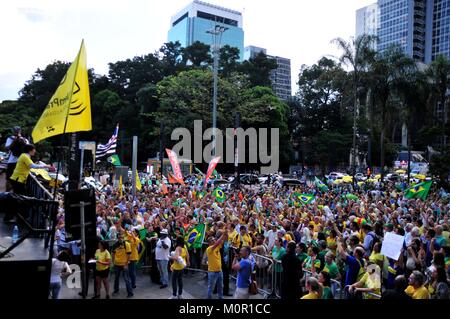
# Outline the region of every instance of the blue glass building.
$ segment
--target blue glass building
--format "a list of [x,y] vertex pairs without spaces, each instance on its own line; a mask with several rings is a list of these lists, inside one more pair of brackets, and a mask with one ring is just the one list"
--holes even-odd
[[377,50],[381,51],[385,50],[393,44],[399,44],[407,54],[416,60],[424,62],[425,58],[426,18],[426,0],[378,0],[379,14],[379,26],[377,34],[379,40],[377,46]]
[[435,59],[438,55],[444,55],[450,58],[450,0],[428,0],[427,5],[426,42],[427,43],[426,47],[425,62],[428,63]]
[[221,46],[227,45],[238,48],[240,53],[240,59],[243,60],[244,54],[244,32],[242,26],[242,15],[240,12],[202,2],[195,0],[185,8],[172,17],[171,22],[171,27],[168,33],[168,41],[179,41],[184,48],[197,41],[202,42],[212,47],[213,41],[212,35],[206,32],[212,30],[217,24],[228,29],[223,34],[220,42]]

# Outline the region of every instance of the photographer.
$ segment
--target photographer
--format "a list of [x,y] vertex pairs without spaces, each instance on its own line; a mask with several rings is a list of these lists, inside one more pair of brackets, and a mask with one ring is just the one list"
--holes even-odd
[[245,246],[240,249],[240,253],[236,255],[233,261],[232,268],[233,270],[237,271],[237,276],[236,289],[234,297],[236,299],[249,299],[249,293],[250,277],[252,273],[252,265],[248,257],[250,256],[251,250],[249,246]]

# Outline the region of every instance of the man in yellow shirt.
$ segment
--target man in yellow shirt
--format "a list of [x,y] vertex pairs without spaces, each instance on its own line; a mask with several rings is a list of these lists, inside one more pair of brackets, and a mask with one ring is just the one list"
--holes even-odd
[[125,239],[129,242],[131,250],[129,268],[129,272],[131,284],[132,288],[135,289],[136,287],[136,265],[138,261],[139,257],[138,246],[140,242],[138,235],[139,234],[137,230],[134,230],[130,232],[127,232],[127,239]]
[[239,242],[239,246],[237,247],[241,248],[247,246],[252,247],[252,239],[247,230],[246,226],[242,226],[240,227]]
[[314,277],[310,277],[306,282],[306,289],[308,290],[308,294],[304,295],[301,299],[321,299],[322,292],[322,288],[318,280]]
[[117,294],[119,291],[119,278],[122,273],[125,282],[128,295],[126,296],[129,298],[134,296],[131,284],[128,267],[130,262],[131,252],[131,246],[128,242],[124,240],[124,236],[121,231],[118,235],[118,241],[113,249],[112,257],[114,266],[115,277],[114,284],[114,290],[113,294]]
[[239,233],[236,231],[235,226],[232,222],[228,226],[228,240],[231,246],[237,248],[239,247]]
[[428,290],[424,285],[424,278],[423,274],[419,271],[415,270],[416,271],[413,271],[409,278],[409,283],[410,285],[406,288],[405,293],[414,299],[430,299],[430,295]]
[[18,194],[25,195],[26,191],[25,190],[25,186],[31,169],[36,169],[45,168],[50,169],[53,167],[49,165],[42,165],[34,164],[31,157],[35,155],[36,151],[35,146],[31,144],[24,145],[24,152],[19,157],[15,168],[13,173],[10,178],[10,181],[12,185],[14,192]]
[[217,290],[219,299],[223,299],[223,278],[221,257],[220,250],[225,240],[227,240],[228,235],[225,230],[217,241],[213,236],[209,240],[209,246],[205,252],[207,254],[208,266],[208,283],[207,298],[212,300],[212,294],[213,290],[217,282]]

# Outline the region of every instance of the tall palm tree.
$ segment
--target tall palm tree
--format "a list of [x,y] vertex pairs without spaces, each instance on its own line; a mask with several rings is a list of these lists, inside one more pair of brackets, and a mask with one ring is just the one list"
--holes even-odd
[[342,51],[342,55],[338,58],[341,63],[351,68],[353,89],[353,132],[352,155],[352,166],[353,164],[352,172],[354,177],[356,170],[356,135],[357,119],[358,97],[358,92],[361,84],[361,80],[367,71],[375,56],[374,45],[377,41],[375,36],[364,34],[356,38],[351,38],[349,42],[341,38],[337,38],[331,41]]
[[380,119],[380,155],[381,173],[382,179],[384,174],[385,158],[385,140],[387,123],[392,116],[394,109],[389,107],[390,103],[395,102],[399,103],[399,93],[402,89],[409,87],[405,84],[416,69],[414,61],[404,53],[402,49],[398,46],[392,46],[386,50],[377,54],[371,66],[371,73],[373,92],[373,96],[375,97]]
[[447,117],[447,107],[448,102],[447,91],[449,88],[450,82],[449,78],[450,72],[450,60],[446,57],[440,54],[430,65],[427,71],[427,75],[432,85],[434,100],[439,102],[443,111],[442,113],[441,130],[441,151],[443,151],[446,145],[446,139],[445,128]]

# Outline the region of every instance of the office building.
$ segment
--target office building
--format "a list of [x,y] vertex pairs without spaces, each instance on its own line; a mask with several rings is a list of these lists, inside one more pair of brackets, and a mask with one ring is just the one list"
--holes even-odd
[[171,18],[171,27],[168,33],[168,41],[179,41],[184,48],[197,41],[210,45],[214,44],[212,35],[206,32],[213,29],[217,24],[227,29],[222,35],[220,42],[221,46],[227,45],[238,48],[240,52],[240,60],[243,60],[244,54],[244,37],[242,13],[237,11],[210,4],[200,1],[195,0]]
[[267,56],[276,60],[277,64],[277,68],[271,71],[270,78],[272,85],[272,87],[275,93],[280,99],[285,101],[289,100],[292,96],[291,77],[291,63],[290,59],[285,58],[277,56],[271,56]]
[[426,8],[426,43],[425,62],[428,63],[434,60],[437,56],[442,55],[450,58],[450,0],[428,0]]
[[377,31],[379,24],[379,14],[378,5],[379,4],[375,3],[368,6],[362,8],[356,11],[356,35],[355,33],[356,38],[364,34],[376,36],[377,35]]
[[292,98],[291,73],[291,64],[290,59],[285,58],[277,56],[267,55],[267,50],[264,48],[253,46],[247,46],[244,50],[244,59],[249,60],[250,58],[254,58],[257,54],[262,53],[266,54],[268,58],[274,59],[277,64],[277,68],[271,71],[270,78],[272,84],[272,88],[275,93],[280,99],[286,101]]

